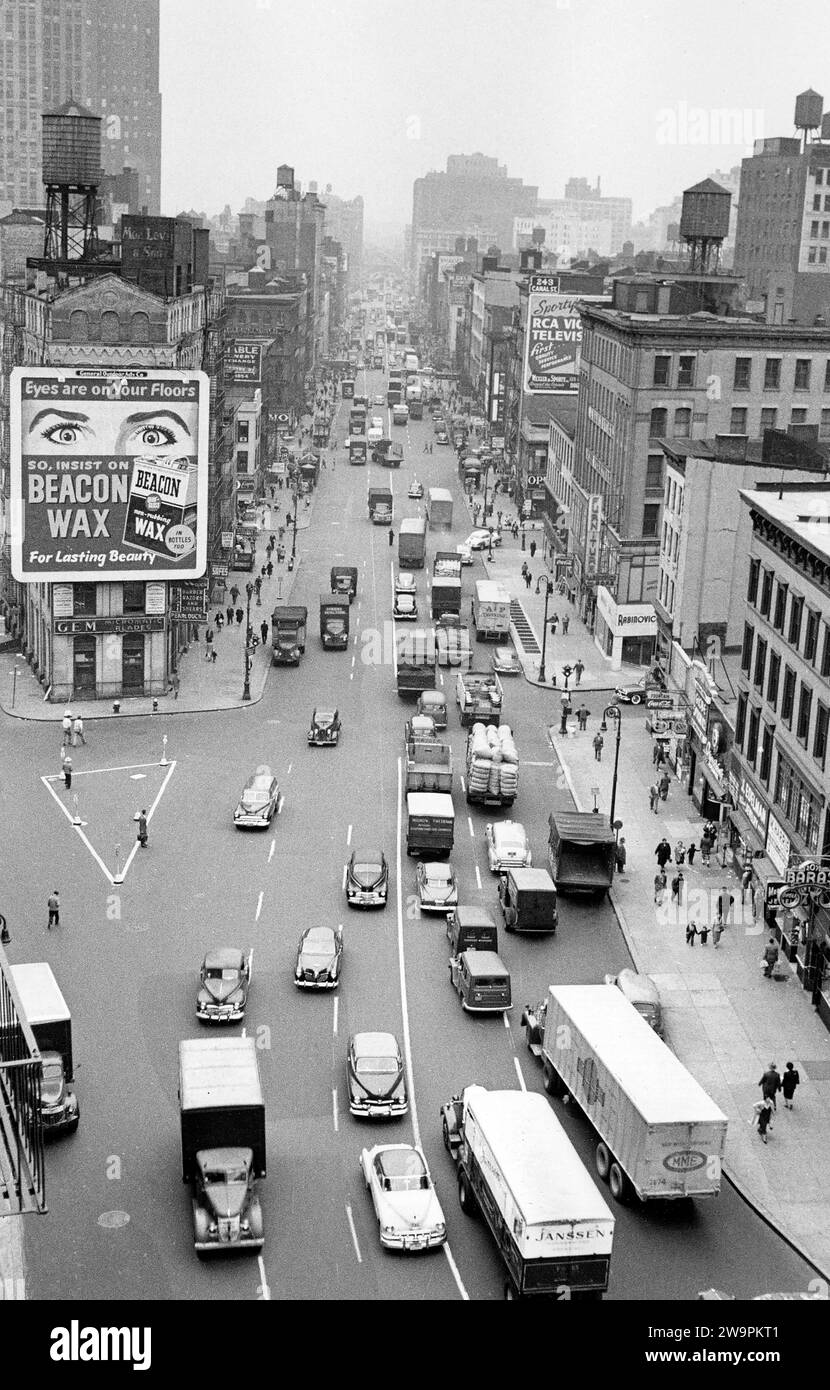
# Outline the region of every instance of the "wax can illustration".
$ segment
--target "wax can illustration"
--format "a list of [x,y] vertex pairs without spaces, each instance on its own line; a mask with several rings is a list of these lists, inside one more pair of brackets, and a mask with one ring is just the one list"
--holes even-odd
[[167,559],[181,560],[196,549],[197,487],[197,464],[195,458],[154,456],[136,456],[132,462],[123,544],[144,551],[149,551]]

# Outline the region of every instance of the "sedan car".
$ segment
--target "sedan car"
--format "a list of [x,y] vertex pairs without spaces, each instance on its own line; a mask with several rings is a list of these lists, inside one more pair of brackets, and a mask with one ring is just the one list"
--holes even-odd
[[445,430],[440,430],[436,432],[436,443],[443,446],[450,444],[449,436]]
[[278,782],[266,765],[259,767],[246,783],[234,813],[234,824],[238,827],[267,828],[276,812],[280,795]]
[[417,888],[420,911],[429,912],[447,913],[458,904],[458,893],[455,873],[451,865],[445,862],[419,862],[417,869]]
[[494,672],[510,675],[518,675],[522,673],[522,667],[515,649],[511,646],[500,646],[495,649],[492,658],[492,668]]
[[485,835],[489,869],[494,873],[505,872],[512,867],[532,867],[532,856],[527,834],[520,822],[506,821],[486,824]]
[[371,1197],[378,1224],[380,1243],[385,1248],[413,1251],[437,1247],[446,1242],[447,1234],[443,1211],[438,1200],[423,1152],[420,1148],[406,1144],[397,1144],[364,1149],[361,1154],[361,1169]]
[[424,496],[424,485],[416,479],[410,485],[408,493],[408,497],[411,499],[422,499]]
[[196,1004],[197,1017],[204,1022],[228,1023],[240,1021],[244,1016],[251,976],[251,958],[236,948],[217,948],[206,953],[200,971],[200,982]]
[[376,393],[373,398],[373,404],[377,406],[385,406],[385,396],[381,393]]
[[416,579],[413,574],[406,572],[403,573],[399,572],[395,578],[395,594],[415,594],[416,590]]
[[302,934],[298,947],[294,979],[298,987],[308,989],[334,989],[339,985],[342,960],[342,930],[324,926],[308,927]]
[[338,743],[342,727],[338,709],[329,707],[315,707],[312,713],[311,722],[307,737],[308,744],[317,746],[334,745]]
[[353,907],[386,906],[388,890],[388,865],[383,852],[374,851],[367,853],[355,850],[351,855],[346,868],[346,893],[348,905]]
[[473,531],[465,540],[464,544],[474,551],[486,549],[489,547],[491,534],[493,546],[499,546],[503,542],[499,531],[494,528],[492,532],[487,529],[481,528]]
[[347,1086],[350,1112],[357,1116],[385,1117],[389,1118],[406,1114],[408,1110],[408,1099],[402,1054],[396,1038],[389,1032],[364,1032],[352,1035],[349,1040],[347,1055]]
[[417,602],[415,595],[411,593],[400,593],[396,592],[394,600],[393,617],[396,621],[416,621],[418,614]]
[[473,563],[473,551],[471,546],[466,543],[461,543],[456,546],[456,553],[460,556],[462,566],[471,566]]

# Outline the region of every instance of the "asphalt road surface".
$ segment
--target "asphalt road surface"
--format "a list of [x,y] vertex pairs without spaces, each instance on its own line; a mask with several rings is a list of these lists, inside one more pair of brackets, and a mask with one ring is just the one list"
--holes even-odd
[[[82,1115],[78,1133],[47,1150],[49,1213],[25,1219],[27,1296],[36,1299],[502,1299],[502,1269],[488,1230],[459,1211],[454,1169],[441,1144],[439,1106],[467,1083],[542,1090],[540,1067],[526,1050],[519,1022],[523,1003],[540,999],[549,982],[594,982],[629,962],[611,907],[562,902],[556,938],[503,937],[502,954],[512,973],[514,1007],[508,1020],[466,1016],[449,984],[444,918],[418,915],[414,866],[402,844],[401,748],[404,721],[412,711],[395,693],[387,624],[391,623],[393,558],[385,528],[370,525],[365,499],[369,480],[392,480],[396,525],[423,505],[405,499],[410,479],[451,487],[456,502],[452,546],[470,531],[451,447],[424,454],[430,419],[387,430],[407,452],[401,470],[348,466],[342,408],[337,469],[323,473],[311,527],[299,537],[302,562],[292,600],[309,608],[309,643],[300,667],[271,669],[262,702],[240,711],[87,723],[88,749],[78,749],[75,766],[92,854],[57,802],[69,803],[61,785],[41,782],[58,767],[59,728],[4,720],[4,861],[4,911],[16,925],[11,960],[49,959],[72,1009]],[[245,1029],[257,1039],[267,1114],[268,1176],[261,1186],[266,1232],[264,1255],[199,1262],[193,1250],[189,1197],[180,1175],[177,1097],[177,1043],[201,1033],[195,1018],[196,974],[205,949],[219,944],[253,948],[253,980]],[[813,1273],[725,1184],[719,1199],[689,1207],[618,1207],[609,1299],[687,1300],[712,1284],[743,1298],[761,1290],[804,1288]],[[358,1164],[362,1146],[414,1138],[423,1143],[449,1226],[448,1248],[413,1258],[383,1253]],[[570,801],[546,730],[556,716],[549,696],[518,679],[505,679],[505,710],[523,761],[514,817],[529,830],[536,864],[545,864],[547,812]],[[403,1121],[362,1124],[347,1113],[344,1060],[349,1033],[364,1029],[393,1030],[408,1053],[414,1103]],[[294,950],[303,927],[343,923],[345,948],[342,984],[336,994],[302,994],[293,985]],[[456,781],[456,840],[452,857],[463,901],[499,907],[484,848],[485,813],[467,806]],[[323,652],[318,640],[317,606],[334,562],[358,566],[359,585],[348,652]],[[391,865],[389,903],[381,912],[350,912],[343,891],[344,865],[352,847],[383,847]],[[235,831],[231,814],[245,779],[262,762],[274,768],[282,787],[281,810],[267,833]],[[338,704],[345,729],[338,748],[307,748],[305,733],[314,703]],[[154,802],[149,847],[134,854],[121,885],[106,877],[134,849],[133,809]],[[592,1173],[593,1145],[586,1122],[555,1100],[556,1111]],[[454,677],[445,672],[455,766],[463,770],[463,738],[454,704]],[[62,889],[62,926],[46,936],[46,899],[54,884]],[[371,631],[381,634],[382,664],[365,661]],[[364,394],[386,391],[383,373],[366,373]],[[463,571],[465,597],[483,572],[479,560]],[[428,568],[418,572],[419,601],[427,601]],[[173,769],[159,769],[164,732]],[[489,664],[490,648],[477,647],[477,664]]]

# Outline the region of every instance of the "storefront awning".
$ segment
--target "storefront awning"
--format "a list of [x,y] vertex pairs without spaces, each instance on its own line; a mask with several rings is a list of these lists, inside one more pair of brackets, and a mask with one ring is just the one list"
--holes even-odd
[[763,850],[763,846],[759,835],[744,813],[736,808],[732,807],[727,810],[727,818],[744,841],[751,847]]

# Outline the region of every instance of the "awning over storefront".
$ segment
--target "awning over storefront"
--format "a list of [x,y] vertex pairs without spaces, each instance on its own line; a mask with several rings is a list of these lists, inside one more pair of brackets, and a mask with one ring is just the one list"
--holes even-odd
[[727,812],[727,818],[744,841],[754,849],[763,850],[763,845],[757,831],[752,825],[744,813],[736,808],[730,807]]

